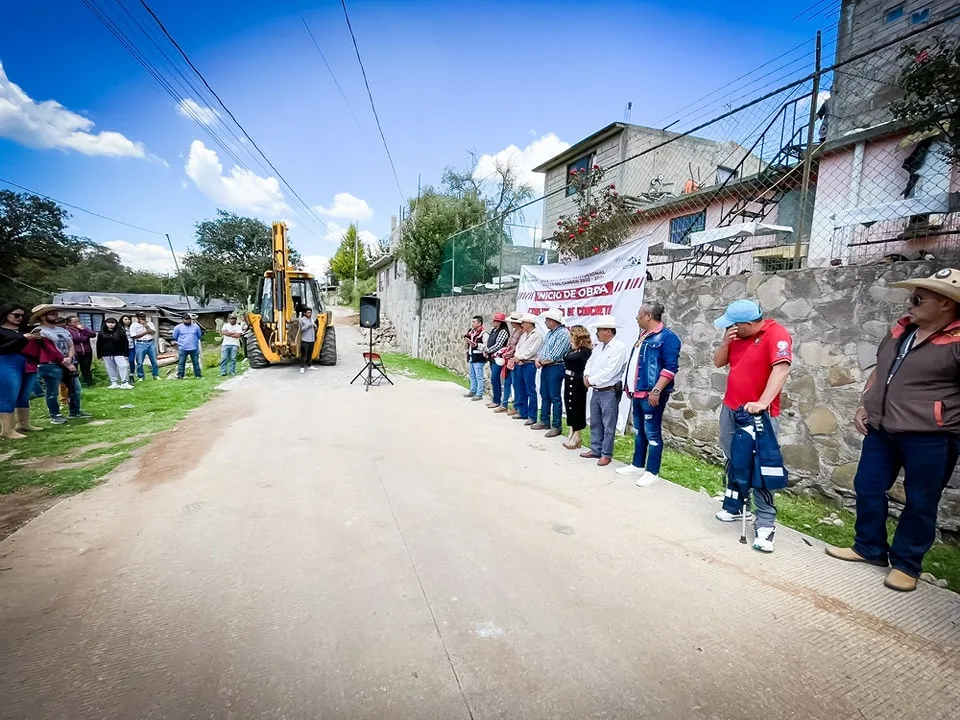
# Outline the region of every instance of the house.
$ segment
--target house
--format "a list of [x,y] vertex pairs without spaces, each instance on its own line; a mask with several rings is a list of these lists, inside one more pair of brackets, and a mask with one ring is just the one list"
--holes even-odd
[[236,308],[236,304],[222,299],[212,299],[202,306],[199,299],[167,294],[141,294],[74,292],[64,292],[54,295],[53,301],[63,312],[78,315],[86,327],[99,331],[106,317],[118,317],[142,311],[156,324],[162,338],[169,338],[175,325],[179,323],[184,312],[190,312],[205,331],[215,330]]
[[570,181],[571,171],[588,170],[597,164],[606,170],[604,181],[614,184],[621,195],[632,198],[639,204],[653,204],[665,199],[676,198],[698,189],[758,173],[763,169],[765,163],[738,144],[728,140],[720,141],[615,121],[535,168],[534,172],[545,173],[545,200],[543,214],[543,227],[552,231],[561,215],[570,215],[576,212],[575,190]]
[[[824,141],[817,168],[817,194],[810,239],[810,265],[860,263],[883,259],[917,259],[931,255],[945,261],[959,258],[957,238],[960,228],[958,169],[947,158],[943,141],[933,133],[922,133],[894,119],[890,103],[903,95],[897,82],[905,62],[898,57],[905,43],[921,48],[935,36],[960,37],[960,22],[949,22],[905,40],[906,36],[957,11],[955,6],[931,2],[892,2],[888,0],[843,0],[833,90],[823,110],[825,125],[821,135]],[[881,49],[856,59],[873,48]]]

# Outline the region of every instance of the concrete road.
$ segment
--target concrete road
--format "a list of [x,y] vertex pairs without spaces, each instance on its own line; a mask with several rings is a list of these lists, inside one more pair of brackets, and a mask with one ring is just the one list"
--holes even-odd
[[665,482],[642,491],[510,420],[460,398],[459,387],[397,378],[397,385],[364,390],[347,384],[360,365],[357,329],[340,328],[341,365],[300,375],[291,367],[249,373],[97,489],[66,500],[0,544],[0,719],[361,719],[753,718],[956,719],[960,700],[960,603],[955,595],[927,585],[907,597],[882,589],[882,571],[830,562],[818,542],[782,530],[775,555],[765,557],[738,543],[739,528],[714,521],[715,501]]

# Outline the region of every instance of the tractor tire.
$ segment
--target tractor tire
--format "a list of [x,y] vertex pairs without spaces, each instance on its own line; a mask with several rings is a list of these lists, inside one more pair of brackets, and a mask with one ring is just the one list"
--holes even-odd
[[336,342],[336,333],[334,327],[328,326],[325,331],[318,361],[318,365],[329,366],[333,366],[337,364],[338,358]]
[[264,368],[270,365],[258,343],[256,335],[252,329],[248,329],[244,334],[245,350],[245,355],[251,368]]

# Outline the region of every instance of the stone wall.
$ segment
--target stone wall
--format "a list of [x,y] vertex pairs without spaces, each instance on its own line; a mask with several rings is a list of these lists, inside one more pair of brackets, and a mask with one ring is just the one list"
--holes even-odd
[[[741,297],[755,298],[769,315],[785,326],[794,338],[795,359],[782,404],[781,444],[793,487],[813,490],[853,506],[853,480],[862,441],[852,422],[864,383],[875,363],[876,346],[903,311],[907,291],[887,287],[889,283],[909,277],[928,276],[938,268],[927,263],[904,263],[895,265],[857,266],[710,278],[692,278],[651,283],[646,296],[666,305],[666,322],[680,335],[683,345],[677,388],[664,419],[668,443],[693,454],[719,461],[721,457],[717,443],[717,415],[726,383],[726,372],[713,367],[712,357],[721,333],[711,324],[729,301]],[[942,502],[940,524],[943,531],[960,532],[960,484],[955,477]],[[895,501],[903,501],[903,489],[899,481],[890,492]]]

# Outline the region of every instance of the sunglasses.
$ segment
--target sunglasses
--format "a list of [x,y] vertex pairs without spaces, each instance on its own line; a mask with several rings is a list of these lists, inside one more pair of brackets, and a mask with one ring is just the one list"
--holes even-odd
[[907,300],[908,304],[912,307],[917,307],[921,305],[926,299],[916,295],[911,295]]
[[20,318],[24,317],[24,313],[22,312],[13,312],[9,313],[14,317]]

